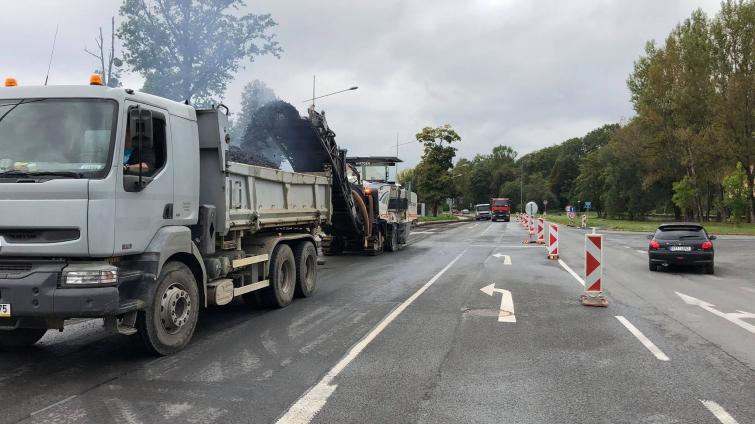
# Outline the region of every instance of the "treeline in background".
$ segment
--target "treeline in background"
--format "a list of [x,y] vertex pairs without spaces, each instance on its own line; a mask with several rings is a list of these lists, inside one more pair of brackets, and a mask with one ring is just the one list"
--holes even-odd
[[[459,208],[487,202],[491,196],[510,197],[515,209],[521,208],[520,200],[548,201],[548,210],[562,210],[565,205],[581,206],[587,200],[599,216],[635,220],[645,219],[651,214],[673,216],[676,220],[755,222],[755,1],[723,1],[720,10],[713,18],[698,9],[672,30],[662,44],[648,41],[644,54],[636,61],[627,81],[636,115],[625,122],[602,126],[583,136],[521,156],[508,146],[496,146],[490,154],[460,159],[452,166],[439,170],[427,163],[433,161],[433,145],[425,144],[425,155],[416,168],[401,172],[400,181],[412,184],[421,201],[428,202],[435,211],[449,196]],[[449,141],[444,148],[454,150]],[[440,179],[444,184],[431,184]]]

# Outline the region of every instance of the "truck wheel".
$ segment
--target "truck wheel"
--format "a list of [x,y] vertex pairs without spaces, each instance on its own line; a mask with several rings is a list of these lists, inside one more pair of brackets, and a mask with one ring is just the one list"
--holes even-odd
[[295,290],[296,282],[296,264],[293,252],[288,245],[281,243],[274,249],[269,266],[269,278],[270,286],[261,293],[269,306],[280,308],[286,307],[292,302]]
[[398,238],[397,231],[394,227],[390,232],[390,234],[386,237],[385,244],[385,250],[389,252],[394,252],[398,250]]
[[317,277],[317,252],[315,247],[310,241],[305,241],[297,244],[294,254],[296,266],[296,278],[295,295],[298,297],[310,297],[314,292],[316,287]]
[[43,337],[47,331],[47,329],[28,328],[20,328],[15,330],[5,331],[0,331],[0,350],[15,350],[33,345]]
[[198,320],[199,300],[197,284],[194,276],[187,266],[182,263],[172,261],[165,264],[156,283],[157,287],[152,301],[146,310],[140,312],[137,318],[137,328],[144,346],[152,353],[161,356],[165,356],[179,351],[185,347],[192,337]]
[[322,241],[321,245],[324,256],[329,256],[340,255],[343,250],[343,244],[341,239],[336,237],[325,237]]

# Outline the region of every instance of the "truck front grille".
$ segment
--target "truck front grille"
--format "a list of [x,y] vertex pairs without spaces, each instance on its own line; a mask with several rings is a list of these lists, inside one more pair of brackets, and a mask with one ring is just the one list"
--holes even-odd
[[17,228],[0,228],[0,235],[9,243],[52,243],[70,241],[76,240],[80,238],[80,231],[77,229],[39,229]]
[[32,268],[32,263],[12,262],[0,262],[0,271],[8,272],[13,273],[17,273],[30,271]]

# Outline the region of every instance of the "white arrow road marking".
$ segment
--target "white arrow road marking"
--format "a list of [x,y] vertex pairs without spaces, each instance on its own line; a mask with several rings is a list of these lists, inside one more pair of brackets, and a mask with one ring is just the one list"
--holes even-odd
[[708,400],[701,400],[702,404],[723,424],[738,424],[738,422],[716,402]]
[[512,264],[511,259],[509,255],[501,254],[502,253],[497,253],[491,256],[498,258],[504,257],[504,265],[510,265]]
[[583,279],[577,274],[561,259],[557,260],[561,266],[569,273],[583,286],[585,286],[585,283]]
[[350,349],[346,355],[314,386],[310,389],[289,408],[276,422],[283,424],[304,424],[309,423],[328,401],[328,399],[337,388],[337,384],[333,384],[333,380],[399,315],[434,283],[465,254],[466,248],[425,284],[390,313],[373,329]]
[[630,322],[626,318],[622,316],[615,316],[638,340],[658,359],[662,361],[668,361],[671,359],[664,353],[638,329]]
[[498,292],[502,295],[498,322],[510,322],[515,323],[516,321],[514,310],[513,298],[511,292],[507,290],[495,288],[495,284],[494,283],[479,289],[488,295],[493,296],[494,292]]
[[725,313],[713,308],[715,305],[693,297],[677,292],[675,292],[685,303],[698,306],[705,310],[725,319],[746,330],[754,334],[755,334],[755,326],[741,320],[745,319],[755,319],[755,314],[738,310],[737,313]]

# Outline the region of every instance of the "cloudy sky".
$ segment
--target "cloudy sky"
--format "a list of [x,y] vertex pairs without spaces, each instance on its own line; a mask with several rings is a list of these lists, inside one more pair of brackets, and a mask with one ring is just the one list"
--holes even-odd
[[[317,106],[326,110],[330,125],[337,133],[339,143],[355,155],[394,155],[397,135],[400,143],[410,142],[421,127],[451,123],[463,138],[458,154],[463,157],[489,152],[496,144],[508,144],[522,154],[580,135],[606,123],[618,122],[633,115],[625,82],[647,39],[663,40],[673,26],[699,7],[711,15],[719,9],[719,0],[611,0],[575,1],[543,0],[392,0],[370,1],[325,0],[249,0],[246,8],[252,13],[270,13],[279,24],[275,31],[284,51],[280,59],[261,57],[241,70],[230,85],[224,101],[233,109],[238,109],[240,88],[253,78],[265,81],[281,98],[295,104],[303,113],[307,105],[301,101],[311,95],[313,74],[317,76],[317,92],[322,94],[357,85],[359,90],[323,99]],[[60,29],[49,84],[84,84],[96,63],[82,49],[95,47],[93,39],[100,25],[107,27],[111,16],[116,15],[120,0],[28,0],[4,4],[0,20],[0,76],[15,76],[22,85],[43,83],[56,23]],[[398,155],[413,165],[421,155],[420,145],[413,143],[400,146]],[[138,88],[143,80],[137,75],[126,75],[125,86]]]

